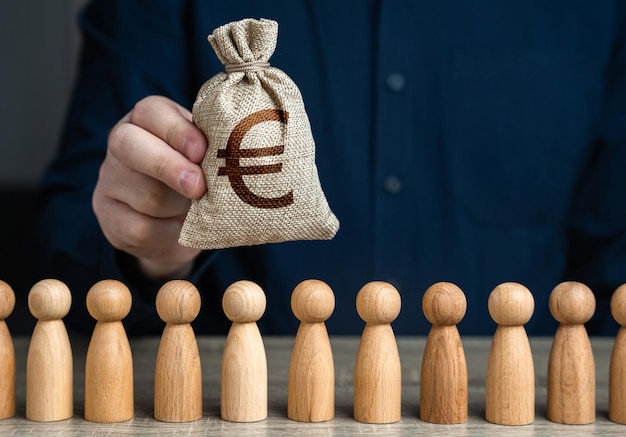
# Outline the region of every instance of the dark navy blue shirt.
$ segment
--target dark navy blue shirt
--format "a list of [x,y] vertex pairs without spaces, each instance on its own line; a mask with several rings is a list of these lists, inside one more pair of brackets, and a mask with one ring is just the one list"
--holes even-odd
[[624,1],[407,1],[393,0],[151,1],[106,0],[93,2],[79,18],[85,39],[77,82],[59,152],[46,175],[37,247],[41,276],[65,280],[75,296],[67,324],[87,330],[92,325],[83,300],[88,288],[101,278],[117,278],[128,284],[133,293],[133,309],[124,322],[130,333],[158,333],[163,326],[153,307],[158,284],[146,282],[133,269],[130,257],[113,249],[103,236],[91,208],[91,198],[111,127],[143,97],[160,93],[190,108],[201,84],[223,69],[206,38],[216,27],[241,18],[271,18],[279,23],[279,42],[270,64],[283,70],[300,86],[316,143],[316,159],[322,187],[342,226],[333,241],[304,241],[223,250],[201,255],[190,278],[201,290],[204,306],[193,327],[200,333],[225,333],[231,323],[221,314],[221,294],[230,283],[243,278],[257,281],[267,293],[267,309],[259,325],[264,334],[295,334],[298,322],[290,310],[290,295],[297,282],[313,277],[328,282],[336,296],[336,310],[327,323],[330,334],[360,334],[364,324],[355,310],[355,295],[367,281],[380,280],[392,282],[402,295],[402,311],[393,325],[396,334],[426,334],[430,326],[421,309],[422,294],[436,281],[455,282],[467,295],[467,314],[458,327],[462,335],[494,333],[495,325],[487,310],[488,295],[499,282],[519,281],[535,295],[535,313],[527,327],[529,334],[553,334],[556,325],[548,310],[548,295],[561,280],[585,282],[596,294],[598,310],[588,329],[593,334],[612,334],[618,329],[609,312],[609,299],[615,288],[626,281],[626,43]]

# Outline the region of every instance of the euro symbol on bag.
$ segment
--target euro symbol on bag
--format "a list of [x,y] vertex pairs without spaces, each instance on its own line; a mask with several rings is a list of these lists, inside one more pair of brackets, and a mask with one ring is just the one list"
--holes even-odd
[[218,169],[218,176],[227,176],[234,191],[242,201],[254,207],[266,209],[281,208],[293,204],[293,189],[281,197],[269,198],[260,196],[252,192],[246,185],[243,179],[243,175],[254,175],[278,173],[282,171],[282,163],[267,165],[240,166],[240,159],[273,156],[284,154],[284,145],[269,147],[245,149],[239,148],[245,136],[251,128],[260,123],[268,121],[279,121],[286,124],[288,119],[288,111],[273,109],[265,109],[252,113],[241,120],[233,129],[228,139],[226,149],[217,149],[217,158],[225,158],[225,166]]

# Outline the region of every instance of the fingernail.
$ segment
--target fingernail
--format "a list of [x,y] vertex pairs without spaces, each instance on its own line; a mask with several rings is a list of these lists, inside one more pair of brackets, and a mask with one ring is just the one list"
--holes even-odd
[[187,157],[189,159],[193,159],[197,148],[198,143],[196,139],[189,137],[185,137],[181,146],[183,155]]
[[192,194],[196,189],[200,180],[200,176],[197,172],[186,170],[180,173],[179,179],[179,183],[183,190],[188,194]]

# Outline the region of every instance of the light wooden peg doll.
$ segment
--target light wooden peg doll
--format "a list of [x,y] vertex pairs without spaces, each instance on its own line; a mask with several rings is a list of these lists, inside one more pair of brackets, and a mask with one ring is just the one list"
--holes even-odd
[[489,354],[486,377],[486,419],[493,423],[505,425],[525,425],[534,422],[535,406],[535,377],[533,359],[529,341],[524,326],[531,319],[534,309],[534,300],[530,291],[521,284],[508,282],[498,285],[489,296],[488,303],[489,314],[498,325],[495,333]]
[[356,359],[354,375],[354,417],[357,421],[369,423],[390,423],[399,421],[401,417],[401,364],[395,336],[390,323],[397,318],[401,308],[401,298],[397,290],[391,284],[376,281],[366,284],[359,292],[356,299],[357,312],[366,323],[359,346]]
[[73,416],[73,357],[69,337],[62,318],[66,316],[70,309],[72,300],[70,291],[64,283],[55,279],[46,279],[34,284],[28,296],[28,304],[31,314],[38,320],[34,329],[28,350],[26,376],[26,418],[35,421],[57,421],[67,419]]
[[622,284],[614,293],[611,299],[611,312],[614,318],[621,327],[618,332],[616,337],[611,356],[609,378],[609,409],[608,416],[611,421],[622,424],[626,424],[626,284]]
[[172,280],[163,285],[157,294],[156,301],[156,308],[160,317],[166,324],[161,339],[156,359],[155,376],[154,415],[157,420],[169,422],[185,422],[197,420],[202,417],[202,386],[201,365],[199,351],[194,331],[190,324],[198,315],[200,308],[200,295],[196,287],[188,281],[180,280]]
[[567,424],[589,424],[595,421],[595,366],[593,354],[588,335],[584,325],[592,316],[595,310],[595,297],[589,288],[582,283],[570,281],[557,285],[550,295],[549,304],[550,312],[560,324],[554,338],[549,357],[547,387],[547,417],[550,421]]
[[266,299],[263,290],[255,283],[248,281],[238,281],[229,286],[223,296],[222,304],[226,316],[233,322],[225,343],[222,364],[222,380],[221,415],[222,419],[234,422],[254,422],[267,418],[268,390],[267,361],[263,341],[256,322],[260,319],[266,309]]
[[8,418],[15,415],[16,405],[16,370],[14,346],[11,335],[5,320],[12,314],[15,306],[15,295],[13,289],[5,282],[0,280],[0,386],[0,419]]
[[452,283],[440,282],[429,287],[422,299],[423,312],[428,320],[433,325],[428,335],[423,354],[420,385],[420,418],[426,422],[444,424],[454,424],[466,422],[468,414],[468,382],[466,361],[462,343],[456,324],[460,322],[465,314],[466,308],[466,298],[461,289]]
[[134,416],[133,369],[131,348],[121,320],[130,312],[132,300],[130,292],[124,284],[115,280],[104,280],[95,284],[88,292],[86,301],[88,310],[92,317],[97,320],[87,351],[85,373],[85,419],[94,422],[119,422],[129,420]]
[[334,366],[331,346],[325,323],[332,313],[335,306],[334,294],[328,285],[318,280],[305,280],[294,289],[291,299],[291,307],[294,314],[301,322],[295,338],[290,364],[288,391],[288,417],[293,420],[308,422],[330,421],[334,416]]

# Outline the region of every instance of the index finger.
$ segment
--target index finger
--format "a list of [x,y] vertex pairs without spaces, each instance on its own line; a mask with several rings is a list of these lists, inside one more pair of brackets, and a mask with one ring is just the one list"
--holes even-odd
[[[109,136],[107,157],[117,160],[121,164],[120,168],[126,167],[160,181],[186,197],[190,198],[200,198],[206,190],[206,186],[202,169],[199,165],[190,161],[168,144],[150,132],[132,123],[122,120],[111,132]],[[135,189],[138,187],[128,187],[128,189]]]
[[207,148],[207,141],[205,135],[192,123],[192,114],[185,108],[170,99],[160,96],[150,96],[139,101],[130,113],[130,122],[146,130],[159,138],[194,163],[201,163]]

